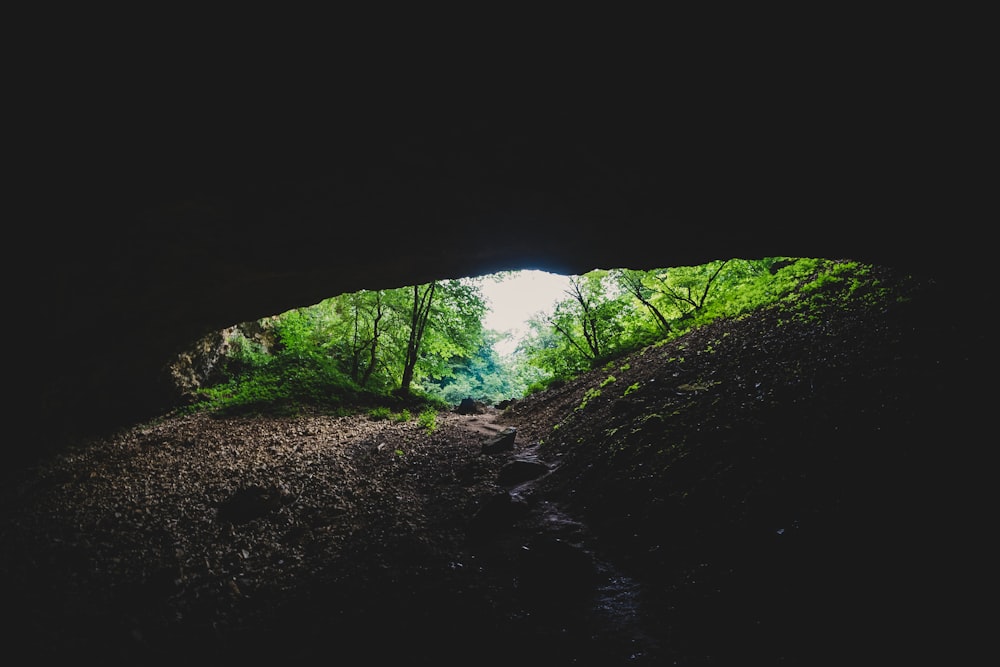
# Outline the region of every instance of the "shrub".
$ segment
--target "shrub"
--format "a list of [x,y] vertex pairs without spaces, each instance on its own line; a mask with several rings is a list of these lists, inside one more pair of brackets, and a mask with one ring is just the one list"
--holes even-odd
[[418,423],[430,433],[436,429],[437,425],[437,411],[432,408],[428,408],[419,414],[418,419]]
[[391,418],[391,412],[389,408],[384,406],[380,406],[369,409],[368,414],[369,418],[373,420],[383,420]]

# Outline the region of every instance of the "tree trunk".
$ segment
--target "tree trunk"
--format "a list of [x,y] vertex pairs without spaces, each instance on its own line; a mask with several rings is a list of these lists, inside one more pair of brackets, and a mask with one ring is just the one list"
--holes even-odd
[[411,324],[400,388],[400,394],[408,394],[413,380],[415,368],[419,355],[419,349],[430,313],[430,309],[436,282],[431,282],[422,295],[418,286],[413,286],[413,307],[411,313]]

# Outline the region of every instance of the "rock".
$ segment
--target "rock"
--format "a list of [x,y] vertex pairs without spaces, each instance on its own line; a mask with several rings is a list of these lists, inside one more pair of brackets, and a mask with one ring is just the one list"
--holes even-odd
[[501,432],[495,437],[483,444],[482,449],[482,453],[487,454],[492,454],[513,449],[517,429],[513,427],[508,427]]
[[482,405],[471,398],[464,398],[456,409],[456,413],[465,415],[472,414],[480,414],[484,411]]
[[504,466],[500,471],[498,477],[498,483],[503,486],[512,486],[519,483],[535,479],[543,475],[548,472],[548,467],[539,462],[520,459],[517,459]]
[[515,500],[507,491],[501,491],[483,501],[482,505],[471,521],[469,528],[470,536],[480,538],[501,530],[508,528],[517,520],[527,515],[529,511],[527,504],[520,500]]

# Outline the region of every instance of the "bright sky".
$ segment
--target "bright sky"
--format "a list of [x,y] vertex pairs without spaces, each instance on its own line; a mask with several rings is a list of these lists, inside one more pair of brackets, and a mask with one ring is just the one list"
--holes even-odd
[[567,298],[565,291],[569,285],[569,277],[536,270],[524,270],[513,273],[503,281],[497,282],[490,278],[483,280],[481,284],[483,294],[490,309],[484,320],[484,327],[501,332],[512,331],[512,339],[499,343],[496,347],[498,353],[503,355],[511,354],[520,339],[527,332],[526,321],[539,311],[549,312],[557,302]]

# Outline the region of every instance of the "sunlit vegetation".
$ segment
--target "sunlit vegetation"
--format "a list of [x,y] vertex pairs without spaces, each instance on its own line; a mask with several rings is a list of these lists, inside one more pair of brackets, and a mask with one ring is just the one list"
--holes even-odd
[[[425,428],[434,429],[430,411],[446,409],[470,398],[492,404],[538,391],[647,347],[662,344],[719,318],[737,318],[757,308],[781,302],[799,317],[809,318],[810,305],[832,298],[863,298],[879,289],[864,265],[847,261],[775,257],[758,260],[729,259],[693,266],[638,271],[630,269],[596,270],[570,278],[570,287],[551,312],[537,314],[528,321],[529,330],[511,355],[502,356],[493,348],[503,335],[482,325],[487,306],[481,287],[486,277],[441,281],[416,286],[342,294],[316,304],[236,327],[227,336],[227,351],[218,366],[219,381],[199,389],[197,408],[241,412],[294,413],[306,406],[334,412],[368,409],[372,418],[409,420],[414,413]],[[847,280],[849,289],[828,289]]]

